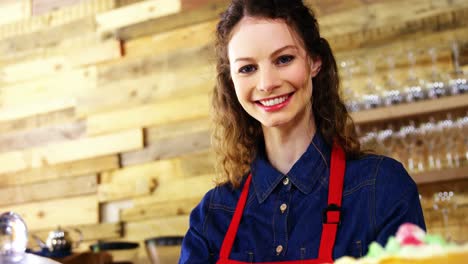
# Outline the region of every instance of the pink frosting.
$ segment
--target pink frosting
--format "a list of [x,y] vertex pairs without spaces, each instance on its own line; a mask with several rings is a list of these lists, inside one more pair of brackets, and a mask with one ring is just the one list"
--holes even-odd
[[402,246],[405,245],[419,245],[423,244],[423,242],[425,235],[425,231],[418,226],[410,223],[406,223],[402,225],[401,225],[398,230],[396,234],[396,239]]

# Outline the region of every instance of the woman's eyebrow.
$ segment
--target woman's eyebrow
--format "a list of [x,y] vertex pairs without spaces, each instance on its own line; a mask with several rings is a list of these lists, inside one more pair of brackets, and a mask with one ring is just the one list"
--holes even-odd
[[[270,57],[274,57],[285,50],[292,48],[291,49],[299,50],[297,49],[299,48],[295,45],[286,45],[274,51],[270,56]],[[243,61],[250,61],[254,60],[250,57],[240,57],[235,59],[234,62]]]
[[295,45],[287,45],[285,46],[280,48],[274,51],[270,56],[270,57],[274,57],[278,54],[284,51],[285,50],[289,49],[293,49],[298,50],[298,47]]

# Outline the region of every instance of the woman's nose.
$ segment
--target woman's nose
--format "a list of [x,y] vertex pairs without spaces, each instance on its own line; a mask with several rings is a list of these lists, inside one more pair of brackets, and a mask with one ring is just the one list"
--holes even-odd
[[264,92],[270,92],[281,85],[281,81],[277,71],[274,69],[269,68],[265,68],[261,70],[260,71],[259,81],[257,87],[258,90]]

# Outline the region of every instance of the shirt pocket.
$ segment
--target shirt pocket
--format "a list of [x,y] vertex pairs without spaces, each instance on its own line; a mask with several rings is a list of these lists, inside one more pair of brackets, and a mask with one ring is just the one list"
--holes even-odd
[[244,252],[231,252],[229,259],[234,260],[250,263],[253,263],[254,261],[254,252],[252,251],[246,251]]

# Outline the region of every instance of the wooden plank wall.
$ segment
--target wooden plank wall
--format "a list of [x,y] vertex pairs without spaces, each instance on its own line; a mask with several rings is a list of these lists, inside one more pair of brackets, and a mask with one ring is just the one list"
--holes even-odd
[[[77,227],[83,230],[86,242],[81,249],[98,240],[133,240],[141,242],[146,238],[162,235],[184,235],[188,226],[188,214],[207,190],[214,186],[214,155],[210,146],[209,94],[215,82],[213,34],[219,12],[228,5],[226,0],[65,0],[30,0],[12,1],[0,2],[0,165],[0,211],[13,210],[21,213],[28,223],[31,232],[45,238],[48,231],[58,226]],[[462,48],[468,44],[468,2],[464,0],[443,1],[421,0],[335,0],[331,1],[306,1],[315,9],[320,21],[322,33],[330,42],[339,60],[372,58],[377,61],[377,77],[384,82],[387,70],[382,56],[394,56],[396,60],[395,76],[403,80],[407,77],[408,63],[404,54],[409,50],[418,51],[417,74],[426,74],[431,70],[430,58],[423,53],[433,47],[438,49],[438,66],[445,71],[453,70],[450,42],[457,40]],[[428,184],[420,187],[430,231],[442,232],[441,214],[431,209],[432,193],[441,190],[455,190],[461,202],[454,217],[450,218],[450,228],[457,240],[468,240],[468,228],[465,221],[468,210],[467,179],[442,185]],[[129,202],[132,206],[119,212],[120,217],[116,223],[104,223],[100,208],[123,201]],[[364,71],[356,71],[353,85],[359,89],[367,78]]]

